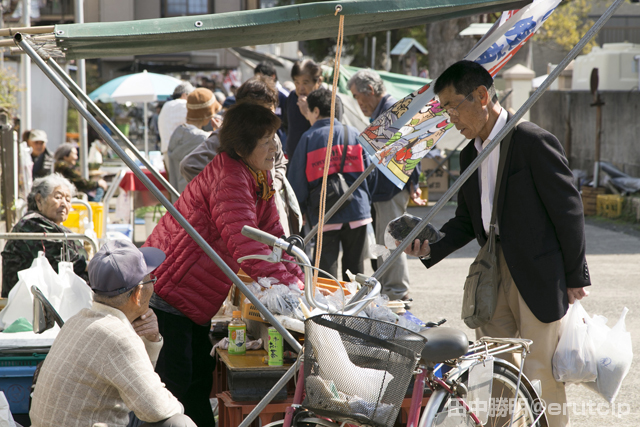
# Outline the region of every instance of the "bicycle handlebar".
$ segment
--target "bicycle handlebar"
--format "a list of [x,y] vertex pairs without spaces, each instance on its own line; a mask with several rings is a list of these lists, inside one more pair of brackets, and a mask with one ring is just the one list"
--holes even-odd
[[258,229],[248,226],[244,226],[241,231],[243,235],[254,240],[265,244],[273,247],[278,239],[274,236],[268,233]]
[[[311,267],[310,260],[302,249],[272,235],[261,230],[245,225],[242,229],[241,233],[245,236],[272,247],[288,251],[297,259],[304,268],[305,298],[312,308],[318,308],[325,311],[330,312],[334,311],[331,306],[321,303],[315,299],[315,286],[313,282],[313,271]],[[352,300],[352,306],[355,302],[359,302],[348,310],[343,310],[342,313],[346,315],[355,315],[361,311],[374,299],[381,293],[381,284],[374,278],[368,277],[362,274],[356,274],[356,281],[364,285]],[[365,292],[368,288],[369,292]]]

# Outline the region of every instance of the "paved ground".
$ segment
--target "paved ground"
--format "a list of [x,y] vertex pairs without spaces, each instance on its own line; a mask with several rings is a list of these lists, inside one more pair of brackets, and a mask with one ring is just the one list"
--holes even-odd
[[[629,308],[626,324],[637,354],[640,344],[640,236],[621,232],[602,227],[600,222],[586,221],[587,257],[593,284],[588,297],[582,301],[589,314],[600,314],[608,317],[610,327],[615,323],[625,306]],[[447,325],[465,330],[469,336],[474,336],[459,318],[462,298],[462,287],[470,264],[475,257],[479,246],[474,241],[428,271],[416,258],[409,260],[413,302],[412,312],[424,320],[448,319]],[[636,354],[629,374],[625,380],[613,408],[594,393],[581,386],[571,386],[567,388],[569,403],[574,405],[570,412],[573,425],[584,427],[607,426],[635,426],[640,415],[640,378],[634,376],[638,370],[640,357]],[[455,205],[449,204],[435,217],[434,225],[439,226],[454,214]],[[424,217],[429,208],[410,208],[410,213]]]

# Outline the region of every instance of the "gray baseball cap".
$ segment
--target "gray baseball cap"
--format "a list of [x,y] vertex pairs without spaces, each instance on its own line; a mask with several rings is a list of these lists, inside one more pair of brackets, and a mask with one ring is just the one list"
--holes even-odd
[[103,245],[90,262],[88,268],[89,279],[92,290],[97,293],[108,296],[115,296],[128,291],[139,284],[145,276],[155,270],[166,258],[164,252],[158,248],[150,247],[137,248],[133,243],[125,240],[114,240]]

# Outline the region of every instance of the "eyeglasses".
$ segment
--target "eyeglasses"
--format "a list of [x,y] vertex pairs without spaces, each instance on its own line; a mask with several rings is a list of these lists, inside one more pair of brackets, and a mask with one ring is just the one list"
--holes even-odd
[[157,277],[154,275],[150,273],[149,275],[151,280],[146,281],[139,283],[142,285],[148,284],[149,283],[153,283],[155,286],[155,284],[157,281]]
[[467,95],[463,100],[454,107],[447,108],[442,110],[442,113],[445,118],[450,119],[452,118],[450,117],[458,117],[459,115],[458,109],[473,93],[473,91]]

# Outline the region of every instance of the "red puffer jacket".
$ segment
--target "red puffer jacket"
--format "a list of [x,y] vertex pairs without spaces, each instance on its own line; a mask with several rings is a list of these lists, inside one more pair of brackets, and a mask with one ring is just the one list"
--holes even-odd
[[[238,264],[236,260],[246,255],[261,254],[268,255],[272,249],[266,245],[243,236],[241,230],[245,224],[279,237],[284,234],[273,197],[266,201],[259,198],[257,183],[245,165],[223,153],[217,155],[194,180],[190,182],[174,206],[208,243],[232,270],[237,273],[240,268],[255,280],[259,277],[274,277],[284,284],[297,283],[297,279],[303,280],[303,273],[297,265],[290,263],[275,264],[258,260],[248,260]],[[166,255],[166,259],[154,273],[158,279],[155,285],[155,292],[163,299],[198,324],[205,324],[216,314],[228,294],[232,282],[203,251],[170,214],[165,214],[143,246],[159,247]],[[285,254],[286,260],[292,258]]]

